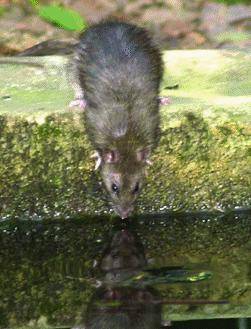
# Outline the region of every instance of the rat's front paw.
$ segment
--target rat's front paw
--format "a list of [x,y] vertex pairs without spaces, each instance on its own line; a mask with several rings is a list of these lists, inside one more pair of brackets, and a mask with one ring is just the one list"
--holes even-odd
[[171,100],[170,97],[164,96],[159,96],[158,98],[159,104],[163,106],[171,104]]
[[74,100],[70,102],[69,107],[78,107],[82,110],[84,110],[86,106],[86,102],[85,99],[81,98],[77,99],[74,99]]
[[90,158],[95,160],[95,169],[93,170],[97,170],[100,166],[102,162],[102,159],[98,151],[96,151],[90,156],[92,157]]

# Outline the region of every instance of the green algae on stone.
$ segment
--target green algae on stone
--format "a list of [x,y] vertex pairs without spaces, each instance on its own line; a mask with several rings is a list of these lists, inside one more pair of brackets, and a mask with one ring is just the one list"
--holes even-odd
[[12,119],[1,118],[1,148],[0,171],[1,182],[0,186],[1,214],[8,217],[33,218],[44,218],[48,216],[68,215],[73,212],[92,212],[101,202],[95,198],[96,190],[100,189],[96,175],[93,171],[94,164],[90,160],[90,148],[85,134],[80,124],[71,125],[74,119],[72,115],[65,114],[59,118],[55,115],[47,116],[45,122],[40,124],[22,119]]
[[218,125],[213,124],[208,120],[204,119],[202,115],[192,112],[185,112],[179,115],[179,121],[171,115],[166,115],[160,145],[154,157],[154,164],[151,169],[151,173],[149,176],[149,189],[145,193],[144,198],[152,197],[148,204],[154,204],[154,198],[156,198],[162,207],[177,209],[183,208],[188,209],[194,209],[213,208],[224,209],[236,206],[250,206],[250,189],[251,185],[250,176],[250,163],[248,159],[248,153],[250,142],[250,127],[244,125],[230,120],[224,122],[219,120]]
[[[251,55],[247,52],[208,50],[194,51],[169,51],[164,53],[165,73],[161,94],[168,94],[171,98],[172,104],[161,109],[161,119],[162,135],[159,146],[153,156],[153,164],[148,171],[147,183],[139,199],[138,212],[156,212],[169,210],[215,209],[225,209],[249,206],[251,197],[250,156],[250,139],[251,97],[250,92],[251,78]],[[68,105],[73,93],[67,81],[67,61],[64,57],[52,57],[41,58],[19,59],[33,61],[41,67],[0,63],[0,74],[5,77],[0,82],[0,218],[20,217],[25,218],[39,218],[101,213],[109,211],[107,195],[102,186],[99,174],[93,170],[94,164],[90,157],[92,150],[85,132],[83,114],[69,109]],[[168,91],[164,88],[178,83],[178,89]]]
[[[68,59],[60,56],[44,56],[46,57],[16,58],[10,57],[4,58],[0,58],[0,73],[2,78],[0,81],[0,114],[4,114],[12,116],[21,116],[27,119],[35,119],[39,122],[43,121],[46,116],[55,113],[69,112],[68,104],[73,94],[69,85],[70,78],[68,78],[67,69],[68,71]],[[29,65],[29,60],[32,63]]]

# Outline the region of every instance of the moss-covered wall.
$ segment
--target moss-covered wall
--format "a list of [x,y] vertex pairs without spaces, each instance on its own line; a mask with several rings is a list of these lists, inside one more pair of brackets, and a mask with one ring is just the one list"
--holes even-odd
[[[139,200],[138,212],[155,212],[170,210],[221,209],[250,206],[250,160],[247,155],[250,151],[251,73],[251,54],[243,52],[215,51],[204,51],[171,51],[164,54],[166,69],[163,85],[162,93],[171,97],[172,105],[162,107],[162,136],[160,144],[153,157],[154,165],[150,168],[146,186]],[[64,58],[58,57],[28,59],[45,66],[40,67],[17,64],[0,64],[0,165],[0,218],[39,218],[65,216],[88,213],[103,213],[109,211],[109,205],[98,174],[93,171],[94,163],[90,159],[91,149],[83,126],[83,115],[77,110],[69,110],[68,105],[73,93],[68,85],[65,70],[66,63]],[[178,83],[178,88],[171,90],[165,88]]]

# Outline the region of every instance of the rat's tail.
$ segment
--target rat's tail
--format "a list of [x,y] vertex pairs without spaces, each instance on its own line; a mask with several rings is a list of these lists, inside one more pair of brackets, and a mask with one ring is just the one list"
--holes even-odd
[[49,40],[42,42],[27,49],[15,55],[18,56],[37,56],[58,55],[63,55],[72,54],[74,51],[78,42],[79,41],[71,39],[69,40]]

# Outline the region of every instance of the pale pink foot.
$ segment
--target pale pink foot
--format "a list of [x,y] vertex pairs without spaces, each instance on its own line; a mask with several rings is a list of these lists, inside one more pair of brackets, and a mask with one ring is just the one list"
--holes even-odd
[[164,96],[160,96],[158,97],[159,103],[159,104],[163,106],[171,104],[171,101],[170,97]]
[[80,99],[74,99],[74,100],[70,102],[69,107],[78,107],[83,110],[84,110],[86,106],[86,101],[82,98],[78,98]]

